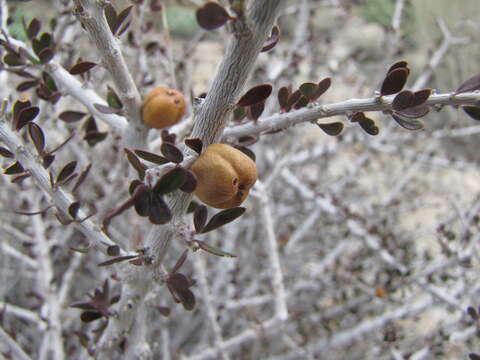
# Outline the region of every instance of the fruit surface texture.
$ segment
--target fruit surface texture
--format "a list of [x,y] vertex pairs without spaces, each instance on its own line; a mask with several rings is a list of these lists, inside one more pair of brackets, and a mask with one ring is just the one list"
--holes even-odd
[[173,125],[180,121],[185,113],[186,105],[184,97],[182,93],[176,90],[173,90],[163,86],[158,86],[149,91],[144,100],[142,108],[142,118],[145,124],[149,127],[159,129],[165,128]]
[[257,177],[257,173],[256,166],[253,160],[242,152],[226,144],[212,144],[202,153],[192,166],[191,169],[197,177],[197,186],[194,194],[204,203],[215,208],[222,209],[226,209],[239,206],[247,198],[250,189],[256,181]]

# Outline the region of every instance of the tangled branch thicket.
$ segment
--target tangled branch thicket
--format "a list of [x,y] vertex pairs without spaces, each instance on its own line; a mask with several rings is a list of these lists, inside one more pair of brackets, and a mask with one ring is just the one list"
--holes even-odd
[[[478,259],[480,193],[478,155],[474,143],[480,131],[480,80],[471,64],[479,52],[478,21],[470,16],[466,0],[462,19],[427,21],[431,14],[415,0],[385,0],[381,9],[375,1],[285,0],[201,2],[74,0],[32,1],[21,4],[0,0],[1,89],[0,150],[2,167],[0,265],[0,353],[12,359],[373,359],[478,359],[479,294]],[[233,145],[255,160],[259,177],[243,207],[219,211],[202,206],[192,194],[196,179],[189,169],[206,146],[220,142]],[[146,128],[142,118],[142,98],[158,84],[183,92],[188,104],[185,118],[165,131]],[[191,16],[193,30],[179,31],[174,21]],[[437,11],[450,11],[446,1],[436,0]],[[422,25],[438,37],[427,40],[421,33]]]

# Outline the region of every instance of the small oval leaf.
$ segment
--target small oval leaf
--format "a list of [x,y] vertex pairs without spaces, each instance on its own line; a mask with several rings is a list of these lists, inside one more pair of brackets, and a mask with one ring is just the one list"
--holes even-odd
[[277,97],[280,107],[281,111],[288,111],[288,99],[290,95],[290,91],[289,87],[285,86],[284,86],[280,88],[278,92]]
[[73,75],[79,75],[84,73],[90,70],[96,66],[97,64],[92,62],[86,61],[75,64],[69,71],[69,73]]
[[415,99],[414,93],[408,90],[404,90],[397,94],[393,100],[392,105],[392,109],[397,111],[402,110],[408,108],[412,106]]
[[201,139],[197,138],[189,138],[185,140],[186,147],[187,146],[199,154],[201,154],[203,147],[203,143]]
[[149,219],[152,224],[160,225],[168,223],[172,219],[172,215],[171,211],[166,203],[163,199],[159,194],[152,193],[151,195],[150,212]]
[[33,107],[29,107],[22,110],[19,113],[16,125],[16,129],[17,131],[21,129],[29,122],[35,119],[36,117],[39,113],[39,108],[35,106]]
[[340,134],[343,131],[344,125],[342,122],[336,122],[332,123],[322,124],[317,124],[326,134],[332,136],[336,136]]
[[408,130],[414,131],[417,130],[423,129],[424,125],[421,121],[414,119],[412,119],[406,120],[395,114],[392,114],[392,118],[402,127]]
[[480,74],[478,74],[463,82],[458,88],[455,93],[457,94],[466,92],[470,92],[478,90],[480,90]]
[[138,158],[132,151],[126,148],[124,148],[124,150],[127,156],[128,161],[137,172],[141,180],[145,177],[145,172],[147,168]]
[[76,122],[84,118],[87,114],[82,112],[76,111],[64,111],[59,115],[59,119],[60,119],[65,122],[70,123]]
[[159,155],[145,151],[141,150],[134,150],[135,154],[139,157],[146,161],[160,165],[170,162],[167,159]]
[[194,227],[196,232],[199,233],[201,232],[206,223],[207,217],[207,207],[204,205],[200,205],[196,207],[196,208],[193,215]]
[[183,155],[182,153],[176,146],[169,142],[163,142],[160,148],[161,151],[167,160],[176,163],[181,163],[183,160]]
[[248,90],[239,100],[236,105],[241,107],[246,106],[250,106],[264,101],[271,95],[272,91],[272,86],[269,84],[263,84],[254,87]]
[[401,91],[405,84],[408,76],[408,72],[406,68],[397,68],[388,73],[382,84],[380,92],[382,96],[385,95],[391,95]]
[[32,122],[28,124],[28,132],[31,139],[36,149],[38,154],[43,154],[45,143],[45,139],[44,134],[41,128],[36,124]]
[[217,3],[213,2],[209,2],[200,8],[196,12],[196,18],[199,25],[203,28],[207,30],[212,30],[220,27],[224,25],[230,18],[228,13],[222,6]]
[[63,183],[65,181],[72,175],[75,170],[77,163],[76,161],[72,161],[70,162],[64,166],[58,175],[56,179],[56,183],[59,184]]
[[185,183],[186,175],[186,171],[180,167],[176,167],[168,172],[159,179],[153,189],[153,192],[159,194],[164,194],[172,192],[178,189]]
[[234,207],[236,208],[227,209],[220,212],[214,215],[200,233],[206,233],[218,228],[233,221],[239,217],[244,213],[246,209],[242,207]]
[[463,106],[462,109],[469,117],[475,120],[480,121],[480,107],[470,106]]
[[359,124],[362,128],[368,134],[372,136],[375,136],[379,134],[379,128],[378,128],[373,120],[363,115],[363,118],[357,122],[359,123]]
[[272,29],[271,34],[266,40],[260,52],[266,52],[274,48],[278,42],[280,38],[280,30],[278,26],[274,25]]
[[185,176],[185,180],[183,185],[179,189],[187,193],[191,193],[196,190],[197,183],[197,179],[196,175],[192,171],[185,169],[184,170]]

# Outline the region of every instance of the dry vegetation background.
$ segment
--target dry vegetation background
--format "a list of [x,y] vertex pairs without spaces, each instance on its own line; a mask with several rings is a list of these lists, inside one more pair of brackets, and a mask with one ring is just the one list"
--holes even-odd
[[[477,323],[467,313],[468,306],[479,307],[478,255],[480,194],[478,140],[480,126],[452,106],[426,115],[424,130],[409,133],[380,112],[370,114],[380,128],[380,135],[373,138],[351,123],[339,137],[329,137],[313,124],[302,124],[275,134],[263,135],[251,148],[256,154],[261,184],[245,203],[248,212],[237,221],[208,235],[208,241],[239,256],[232,260],[198,252],[190,254],[183,270],[198,281],[192,289],[198,300],[192,313],[175,304],[163,286],[158,286],[147,298],[148,341],[155,359],[380,359],[467,359],[470,352],[480,352]],[[320,99],[325,104],[374,95],[389,65],[398,60],[408,60],[412,71],[407,88],[413,86],[418,78],[433,71],[422,86],[441,92],[453,91],[464,80],[478,72],[480,53],[478,0],[406,0],[400,28],[395,32],[391,26],[396,0],[312,1],[291,1],[279,20],[283,38],[271,53],[261,54],[249,85],[272,83],[274,88],[332,77],[332,88]],[[58,304],[65,359],[90,358],[75,334],[91,334],[103,319],[93,325],[80,322],[80,311],[68,307],[109,278],[113,293],[120,292],[111,268],[97,266],[106,256],[93,250],[84,255],[69,249],[86,247],[89,241],[73,227],[60,225],[51,211],[39,216],[18,216],[12,210],[35,211],[51,204],[31,179],[18,186],[2,175],[0,218],[0,324],[32,358],[57,358],[48,341],[49,315],[45,300],[66,291]],[[195,25],[194,10],[202,1],[166,1],[171,34],[171,49],[158,14],[135,14],[132,27],[138,47],[132,47],[123,34],[123,51],[142,94],[154,85],[163,84],[181,89],[191,99],[206,90],[224,53],[227,30],[206,33]],[[95,221],[128,197],[129,169],[120,139],[113,134],[92,149],[83,141],[81,125],[64,123],[57,118],[64,109],[85,110],[72,96],[64,96],[55,106],[42,102],[39,122],[48,132],[47,144],[53,148],[75,129],[76,136],[58,155],[58,165],[77,159],[80,170],[92,162],[92,172],[77,195],[89,211],[96,211]],[[57,17],[60,24],[72,22],[59,37],[58,61],[68,69],[78,57],[99,63],[98,56],[72,15]],[[269,220],[273,221],[289,315],[287,322],[269,326],[276,299],[267,238]],[[113,221],[112,237],[127,248],[138,248],[151,225],[131,210]],[[12,15],[50,19],[54,2],[59,10],[71,8],[70,1],[35,1],[25,4],[7,3],[18,8]],[[36,96],[14,92],[20,78],[2,72],[0,95],[15,100],[20,96]],[[105,97],[110,75],[98,66],[87,84]],[[177,241],[164,266],[169,269],[186,247]],[[433,69],[429,64],[446,40],[439,22],[449,33],[450,40]],[[154,151],[158,151],[158,131],[148,134]],[[151,19],[155,30],[144,34],[139,27]],[[267,103],[267,112],[279,111],[273,96]],[[170,75],[168,53],[172,52],[175,80]],[[188,132],[188,124],[172,129],[181,135]],[[0,340],[0,350],[8,359],[9,347]],[[159,312],[159,305],[171,309],[168,318]],[[118,10],[131,2],[114,1]],[[4,169],[11,160],[1,159]]]

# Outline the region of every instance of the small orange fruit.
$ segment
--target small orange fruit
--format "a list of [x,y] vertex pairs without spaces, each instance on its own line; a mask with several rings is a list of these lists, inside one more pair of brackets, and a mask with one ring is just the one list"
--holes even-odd
[[145,98],[142,107],[142,117],[145,124],[150,127],[160,129],[174,125],[182,118],[185,113],[186,106],[184,97],[182,93],[176,90],[173,90],[163,86],[157,86],[150,91]]
[[242,152],[226,144],[212,144],[201,154],[191,167],[197,178],[197,185],[195,194],[201,201],[210,206],[221,209],[226,209],[239,206],[247,198],[250,189],[256,181],[257,177],[257,173],[256,166],[253,160]]

